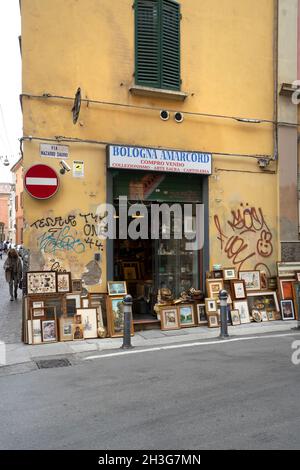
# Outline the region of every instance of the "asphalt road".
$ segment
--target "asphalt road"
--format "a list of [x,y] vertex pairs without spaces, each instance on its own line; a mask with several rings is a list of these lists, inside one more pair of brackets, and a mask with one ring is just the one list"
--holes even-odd
[[291,361],[293,339],[300,340],[300,335],[290,336],[184,348],[97,359],[76,364],[71,367],[47,370],[38,370],[26,373],[0,377],[0,449],[96,449],[100,450],[139,449],[149,450],[216,449],[299,449],[300,445],[300,365],[294,366]]

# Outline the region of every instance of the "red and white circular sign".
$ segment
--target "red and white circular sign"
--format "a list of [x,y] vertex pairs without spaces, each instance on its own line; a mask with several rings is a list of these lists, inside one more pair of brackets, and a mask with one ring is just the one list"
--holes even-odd
[[38,164],[29,168],[26,172],[24,176],[24,185],[28,193],[33,197],[37,199],[47,199],[53,196],[57,191],[59,187],[59,179],[57,174],[55,170],[47,165],[42,164]]

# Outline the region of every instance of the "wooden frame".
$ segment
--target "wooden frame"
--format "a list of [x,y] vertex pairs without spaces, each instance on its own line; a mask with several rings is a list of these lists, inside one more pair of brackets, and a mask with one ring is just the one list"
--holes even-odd
[[298,270],[300,273],[300,262],[277,262],[277,271],[278,277],[286,277],[284,278],[291,277],[295,277],[295,274]]
[[82,280],[80,279],[71,279],[72,287],[72,293],[81,293],[82,291]]
[[174,306],[167,306],[165,307],[161,307],[160,310],[161,330],[175,330],[180,329],[180,323],[179,310]]
[[73,341],[80,341],[84,340],[84,331],[82,323],[82,319],[80,314],[76,314],[74,317],[73,339]]
[[206,298],[205,300],[205,304],[206,312],[207,316],[212,313],[216,313],[218,309],[217,304],[217,300],[212,298]]
[[[56,319],[52,320],[42,320],[42,339],[43,343],[51,343],[56,342],[58,341],[57,328]],[[48,327],[49,331],[45,332],[45,327]]]
[[[81,298],[80,293],[69,293],[65,295],[66,311],[66,315],[69,317],[71,317],[75,315],[78,308],[81,308]],[[70,300],[71,301],[75,301],[75,304],[72,309],[68,304],[68,300],[70,305]]]
[[281,300],[289,300],[293,299],[293,285],[295,281],[295,279],[290,279],[278,278],[279,291]]
[[[27,321],[28,327],[28,344],[42,344],[43,341],[42,336],[42,324],[40,319],[32,319]],[[38,340],[34,339],[38,338]]]
[[219,327],[218,316],[219,315],[216,314],[212,315],[208,315],[208,327],[211,328],[217,328]]
[[67,273],[57,273],[57,292],[60,293],[70,293],[72,290],[72,286],[71,273],[69,272],[65,272]]
[[[249,306],[250,312],[254,307],[254,309],[263,310],[272,309],[278,311],[280,311],[279,303],[278,302],[277,295],[275,291],[262,291],[260,292],[255,292],[249,293],[247,294],[247,298]],[[256,299],[257,297],[257,301],[255,305],[252,299]],[[268,304],[273,303],[273,306]]]
[[221,269],[217,270],[213,270],[212,273],[212,277],[215,279],[223,279],[223,270]]
[[[107,312],[108,330],[110,337],[123,337],[124,329],[124,323],[123,302],[123,296],[116,297],[118,296],[110,297],[112,296],[107,296]],[[134,332],[133,321],[131,323],[132,328],[131,333],[133,336]]]
[[194,305],[192,304],[181,304],[177,306],[179,317],[180,327],[183,328],[196,326],[195,316]]
[[79,308],[81,309],[77,309],[77,311],[76,315],[80,315],[81,317],[81,323],[83,327],[84,337],[84,339],[89,339],[98,338],[97,310],[96,308]]
[[[125,280],[139,280],[141,277],[140,263],[137,261],[123,261],[122,264],[123,276]],[[127,268],[135,268],[135,270],[136,278],[134,279],[131,277],[130,279],[126,279],[125,273],[125,269]]]
[[74,331],[74,321],[73,317],[67,317],[69,318],[61,317],[59,320],[59,340],[63,342],[68,341],[73,341]]
[[207,279],[206,282],[207,293],[209,298],[213,298],[218,299],[219,297],[219,291],[223,289],[224,288],[224,284],[223,279]]
[[197,305],[196,303],[197,321],[198,325],[207,325],[208,323],[206,311],[206,307],[205,303],[198,303]]
[[119,296],[123,295],[123,296],[127,295],[127,288],[126,281],[108,281],[107,283],[108,291],[108,295],[111,296]]
[[238,310],[239,312],[241,324],[251,323],[250,322],[250,318],[249,309],[248,305],[247,300],[238,300],[240,301],[235,301],[233,302],[234,308],[234,310]]
[[245,280],[231,280],[230,283],[230,287],[232,295],[232,297],[234,300],[238,300],[245,299],[247,295],[246,292]]
[[253,271],[248,270],[250,271],[240,271],[239,274],[239,279],[245,281],[245,285],[246,289],[247,292],[252,291],[256,291],[261,290],[261,282],[260,271],[256,270],[251,270]]
[[27,293],[31,295],[39,294],[43,294],[56,293],[57,291],[57,281],[56,272],[50,271],[30,271],[26,273]]
[[287,300],[281,300],[280,303],[282,315],[282,320],[294,320],[295,318],[294,308],[293,301],[289,299]]
[[224,268],[223,271],[223,277],[224,281],[228,281],[238,279],[237,275],[236,268]]
[[105,328],[107,333],[108,322],[107,319],[107,294],[105,293],[89,293],[89,306],[92,308],[97,308],[98,316],[98,323],[99,327],[104,328]]
[[232,309],[230,313],[231,317],[231,320],[232,326],[236,326],[241,324],[239,310]]
[[300,318],[300,282],[294,282],[293,285],[293,297],[295,313],[295,317],[298,321]]

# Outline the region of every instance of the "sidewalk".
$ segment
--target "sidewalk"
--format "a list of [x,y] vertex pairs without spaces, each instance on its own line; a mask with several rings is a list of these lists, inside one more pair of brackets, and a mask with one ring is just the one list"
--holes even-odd
[[[77,355],[77,354],[97,352],[120,349],[123,342],[123,338],[115,338],[97,339],[74,342],[63,342],[50,344],[32,345],[26,345],[21,342],[22,310],[21,290],[17,301],[10,302],[9,298],[8,286],[4,278],[3,264],[6,258],[5,255],[0,262],[0,286],[1,290],[0,313],[0,342],[5,343],[6,362],[6,366],[29,363],[37,359],[55,356]],[[210,329],[206,327],[197,327],[171,331],[152,330],[137,332],[132,338],[132,345],[137,348],[146,348],[154,346],[163,346],[172,344],[187,343],[206,340],[214,340],[218,338],[220,334],[220,328]],[[291,329],[297,325],[296,321],[276,321],[272,322],[247,324],[233,327],[229,326],[228,330],[231,338],[249,335],[269,334],[283,332],[288,333],[294,331]]]

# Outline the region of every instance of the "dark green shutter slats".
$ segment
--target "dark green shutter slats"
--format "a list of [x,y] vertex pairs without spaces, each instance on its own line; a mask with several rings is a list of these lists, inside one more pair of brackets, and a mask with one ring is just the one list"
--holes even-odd
[[180,89],[180,9],[178,4],[169,0],[164,0],[162,4],[163,13],[162,16],[162,57],[161,78],[162,88],[174,89],[176,90]]
[[180,90],[180,7],[178,3],[172,0],[136,0],[135,6],[136,56],[136,83],[140,85],[167,89]]

